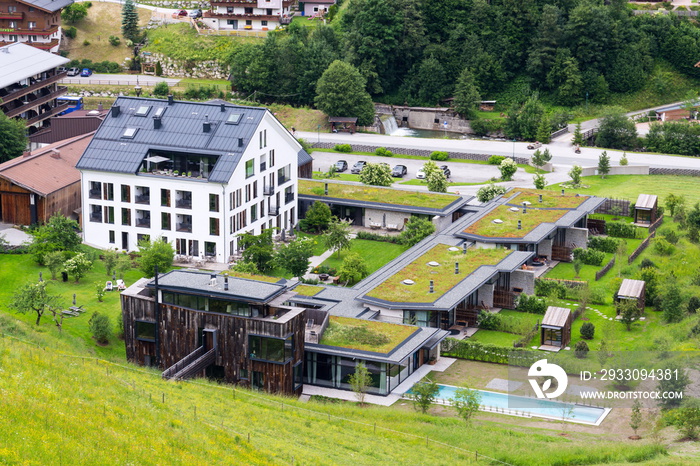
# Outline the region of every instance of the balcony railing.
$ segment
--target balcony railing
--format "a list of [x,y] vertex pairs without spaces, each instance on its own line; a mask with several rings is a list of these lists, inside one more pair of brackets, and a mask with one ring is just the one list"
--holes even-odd
[[101,223],[102,221],[102,213],[100,212],[94,212],[90,214],[90,221],[93,222],[97,222]]
[[290,181],[291,177],[287,176],[278,176],[278,186]]
[[176,201],[176,207],[181,208],[191,209],[192,207],[192,203],[191,199],[181,199]]
[[69,105],[66,103],[61,103],[52,108],[48,111],[44,112],[40,114],[35,117],[28,119],[26,125],[32,125],[36,123],[46,119],[63,111]]
[[140,204],[150,204],[150,195],[145,194],[143,195],[136,195],[135,199],[135,203]]
[[0,12],[0,19],[17,19],[21,20],[23,17],[23,12]]
[[177,224],[177,229],[175,229],[179,232],[192,232],[192,225],[191,223],[187,223],[183,222]]
[[493,306],[502,308],[511,309],[515,309],[515,293],[506,290],[502,290],[496,289],[493,295]]
[[57,87],[57,90],[45,96],[39,98],[30,102],[23,103],[22,105],[5,113],[8,118],[12,118],[41,105],[50,101],[66,93],[68,88],[60,86],[62,87]]
[[90,189],[89,192],[89,198],[92,199],[101,199],[101,190],[97,189]]
[[267,196],[270,196],[274,194],[274,186],[264,186],[263,190],[263,194]]
[[35,28],[2,28],[2,32],[5,33],[15,34],[22,35],[29,35],[48,36],[58,32],[58,25],[55,25],[48,28],[41,28],[43,29]]
[[141,227],[150,228],[150,218],[137,218],[136,221],[136,225],[137,227]]
[[277,206],[271,206],[268,211],[268,216],[275,216],[279,215],[279,207]]
[[553,245],[552,248],[552,260],[560,261],[565,262],[572,262],[572,253],[573,249],[567,246]]
[[285,196],[285,204],[289,204],[290,202],[294,201],[295,197],[294,193],[286,193]]

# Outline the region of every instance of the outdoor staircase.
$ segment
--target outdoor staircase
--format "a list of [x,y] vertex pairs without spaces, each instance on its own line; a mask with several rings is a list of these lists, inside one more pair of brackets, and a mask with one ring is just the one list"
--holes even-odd
[[201,346],[164,371],[161,376],[165,379],[176,380],[182,380],[191,378],[203,370],[214,362],[216,357],[216,346],[207,351],[205,346]]

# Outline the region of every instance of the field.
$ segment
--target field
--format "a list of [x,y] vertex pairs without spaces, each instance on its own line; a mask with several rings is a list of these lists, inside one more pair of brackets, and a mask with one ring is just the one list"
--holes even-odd
[[[120,4],[92,2],[92,6],[88,10],[88,16],[74,25],[78,31],[75,39],[66,38],[60,49],[68,51],[70,59],[89,59],[93,61],[112,61],[121,65],[127,58],[133,58],[133,51],[125,45],[121,32],[121,8]],[[151,16],[151,11],[143,8],[137,8],[140,26],[146,26]],[[121,38],[121,44],[113,47],[108,40],[111,35]],[[72,25],[61,22],[64,30]],[[83,45],[86,40],[91,43],[87,46]]]

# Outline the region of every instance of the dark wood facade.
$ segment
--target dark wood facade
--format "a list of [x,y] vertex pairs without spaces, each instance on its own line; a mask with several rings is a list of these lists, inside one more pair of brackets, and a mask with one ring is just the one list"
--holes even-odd
[[14,0],[0,0],[0,47],[15,42],[22,42],[40,49],[55,52],[59,44],[61,8],[54,11],[50,8],[45,9]]
[[[201,346],[203,329],[218,330],[216,360],[208,372],[222,377],[224,381],[262,389],[267,392],[298,396],[301,394],[301,365],[304,355],[305,313],[293,310],[294,315],[290,319],[252,318],[188,309],[172,305],[160,304],[159,337],[160,345],[160,368],[165,369],[175,364]],[[140,294],[137,296],[122,294],[122,303],[127,357],[129,361],[140,364],[156,365],[156,342],[136,338],[136,321],[155,323],[154,298]],[[283,363],[264,361],[252,357],[248,337],[252,335],[284,339],[293,336],[293,350],[291,359]],[[295,366],[298,368],[295,381]],[[279,310],[271,309],[273,314]],[[205,376],[205,370],[200,375]]]
[[43,196],[16,184],[7,179],[0,176],[0,222],[19,225],[28,225],[47,222],[54,213],[60,213],[70,219],[76,210],[80,208],[81,204],[80,198],[81,194],[80,182],[73,183],[53,193]]

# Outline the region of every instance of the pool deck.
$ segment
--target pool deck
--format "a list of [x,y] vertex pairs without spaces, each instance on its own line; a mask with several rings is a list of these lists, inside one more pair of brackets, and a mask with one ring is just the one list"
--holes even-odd
[[[401,399],[406,392],[416,383],[420,381],[432,371],[439,372],[443,372],[453,364],[457,360],[453,358],[442,357],[433,365],[425,364],[420,367],[388,395],[384,396],[365,394],[365,403],[386,406],[390,406]],[[357,397],[353,391],[344,390],[315,386],[306,384],[303,386],[302,397],[317,395],[349,401],[357,401]]]

